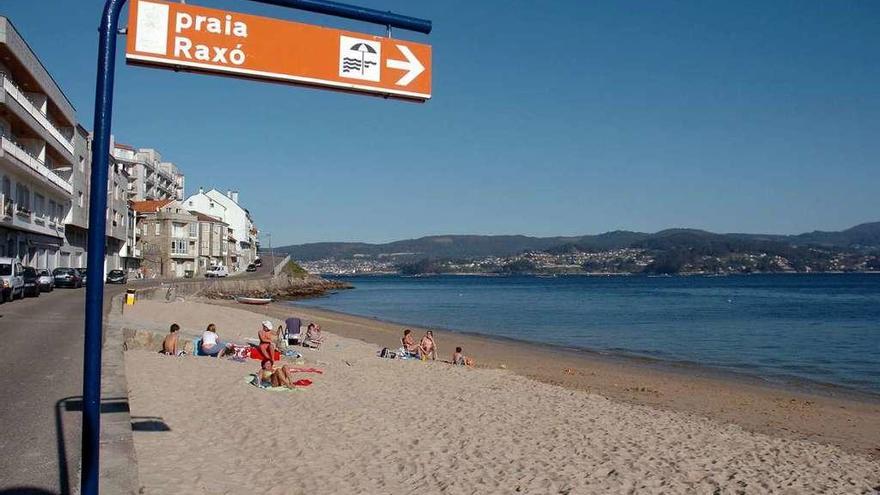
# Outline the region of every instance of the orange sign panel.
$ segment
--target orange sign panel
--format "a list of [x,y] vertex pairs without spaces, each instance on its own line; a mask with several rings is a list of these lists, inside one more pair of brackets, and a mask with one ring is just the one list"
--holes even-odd
[[424,101],[431,97],[431,47],[424,44],[227,11],[156,0],[130,0],[130,7],[126,57],[129,63],[146,64],[179,69],[281,81],[297,84]]

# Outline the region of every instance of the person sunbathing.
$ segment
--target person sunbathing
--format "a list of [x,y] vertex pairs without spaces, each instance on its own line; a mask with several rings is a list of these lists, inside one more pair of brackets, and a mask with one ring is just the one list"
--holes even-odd
[[[180,325],[173,323],[170,327],[169,333],[163,341],[163,345],[162,354],[173,356],[178,356],[178,346]],[[180,351],[181,355],[182,351]]]
[[421,340],[419,345],[420,351],[420,355],[427,359],[429,356],[432,360],[436,360],[437,348],[436,343],[434,339],[433,332],[429,330],[426,334]]
[[231,345],[219,339],[215,324],[211,323],[207,327],[205,332],[203,332],[201,340],[201,353],[210,356],[222,357],[226,354],[232,352],[230,348]]
[[415,357],[420,357],[421,348],[414,342],[412,335],[412,330],[408,329],[405,329],[401,342],[403,348],[410,356]]
[[318,348],[323,343],[325,338],[322,334],[321,329],[319,325],[315,323],[309,323],[306,334],[306,338],[303,345],[310,347]]
[[259,340],[260,342],[258,347],[260,354],[263,359],[267,359],[274,362],[274,358],[276,349],[275,341],[278,336],[278,332],[273,332],[273,323],[267,320],[262,322],[261,328],[258,332]]
[[293,388],[291,372],[286,364],[277,369],[273,365],[273,361],[268,359],[261,360],[261,368],[258,373],[260,385],[266,387],[282,387]]

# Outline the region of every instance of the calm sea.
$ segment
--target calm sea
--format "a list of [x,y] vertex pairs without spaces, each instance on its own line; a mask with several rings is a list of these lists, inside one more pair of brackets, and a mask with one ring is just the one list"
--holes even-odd
[[556,344],[565,347],[694,364],[751,375],[776,382],[803,382],[835,385],[880,395],[880,274],[825,274],[821,275],[761,275],[718,277],[602,277],[566,276],[553,278],[444,276],[413,278],[394,276],[342,277],[356,287],[352,289],[320,298],[296,303],[401,323]]

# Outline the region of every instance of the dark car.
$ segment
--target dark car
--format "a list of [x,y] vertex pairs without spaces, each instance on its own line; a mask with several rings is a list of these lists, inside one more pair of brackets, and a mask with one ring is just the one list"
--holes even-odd
[[127,278],[125,274],[122,270],[119,269],[109,270],[106,280],[106,283],[111,284],[124,284],[127,282]]
[[73,268],[57,268],[53,270],[53,275],[56,288],[57,287],[82,288],[83,283],[82,278],[78,270]]
[[253,264],[249,264],[246,269],[247,272],[256,272],[257,270],[255,263],[251,263]]
[[262,265],[262,261],[260,258],[256,258],[258,259],[255,259],[253,265],[256,267],[261,267]]
[[38,281],[39,276],[36,269],[32,267],[25,266],[23,267],[24,293],[26,296],[37,297],[40,295],[40,289]]

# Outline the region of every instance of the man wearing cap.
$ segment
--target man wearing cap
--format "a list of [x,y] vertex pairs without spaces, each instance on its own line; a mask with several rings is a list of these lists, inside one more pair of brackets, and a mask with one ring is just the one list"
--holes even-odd
[[260,342],[259,348],[262,359],[267,359],[273,362],[276,349],[275,342],[274,342],[277,336],[277,332],[273,332],[273,323],[268,320],[264,320],[258,334]]

